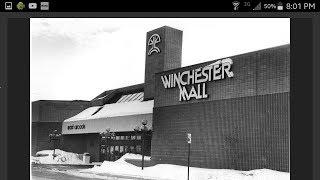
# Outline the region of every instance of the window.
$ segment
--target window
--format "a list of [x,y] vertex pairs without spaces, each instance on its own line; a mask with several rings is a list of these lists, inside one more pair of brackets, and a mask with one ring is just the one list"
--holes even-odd
[[130,146],[130,152],[135,152],[135,147],[134,146]]
[[137,93],[122,95],[121,97],[116,103],[130,102],[133,101],[142,101],[144,96],[144,93],[142,92],[138,93]]
[[123,153],[124,151],[124,146],[120,146],[119,149],[120,153]]

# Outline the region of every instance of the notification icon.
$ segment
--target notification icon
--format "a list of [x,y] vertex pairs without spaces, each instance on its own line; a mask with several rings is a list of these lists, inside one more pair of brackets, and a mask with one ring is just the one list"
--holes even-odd
[[28,6],[29,9],[37,9],[37,3],[29,3]]

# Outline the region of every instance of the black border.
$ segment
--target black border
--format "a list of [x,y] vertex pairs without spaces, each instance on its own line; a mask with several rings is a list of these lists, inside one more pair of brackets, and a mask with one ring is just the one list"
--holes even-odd
[[300,19],[291,19],[291,32],[290,36],[291,40],[290,59],[290,112],[290,128],[290,175],[292,180],[311,179],[313,175],[312,158],[313,151],[312,146],[312,141],[313,137],[312,130],[313,111],[312,102],[312,75],[313,45],[312,40],[313,36],[312,19],[302,18]]
[[7,135],[8,139],[7,143],[8,145],[7,162],[8,174],[7,178],[10,180],[19,179],[29,179],[30,173],[30,127],[30,60],[29,62],[30,56],[30,32],[29,19],[8,19],[8,43],[7,41],[8,52],[8,117],[7,121],[8,129]]
[[[6,28],[0,28],[0,87],[0,139],[0,143],[1,141],[0,150],[0,179],[7,179],[7,163],[6,165],[7,159],[7,107],[7,60],[6,62],[7,54],[7,33]],[[7,25],[7,19],[2,17],[0,17],[0,27],[6,27]],[[1,148],[4,147],[6,148]]]
[[313,39],[314,39],[313,47],[314,51],[313,72],[313,110],[314,114],[313,121],[313,138],[313,157],[314,161],[313,163],[314,179],[320,179],[320,170],[319,172],[320,166],[320,49],[320,18],[319,16],[315,18],[314,19],[314,28],[314,35]]

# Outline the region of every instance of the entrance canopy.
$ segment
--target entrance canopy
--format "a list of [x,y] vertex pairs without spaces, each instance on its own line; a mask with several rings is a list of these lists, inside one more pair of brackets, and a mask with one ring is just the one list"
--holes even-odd
[[98,106],[90,107],[86,109],[78,114],[70,118],[65,120],[62,125],[62,134],[74,134],[95,133],[99,133],[104,131],[110,127],[110,131],[114,132],[133,131],[135,127],[140,126],[143,119],[148,121],[147,127],[152,129],[152,116],[154,103],[153,99],[149,101],[134,101],[121,103],[107,104],[103,106]]

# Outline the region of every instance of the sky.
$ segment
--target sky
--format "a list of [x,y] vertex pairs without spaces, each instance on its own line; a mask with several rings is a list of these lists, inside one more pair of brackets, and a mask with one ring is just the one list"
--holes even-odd
[[30,25],[30,101],[43,100],[90,100],[107,90],[143,83],[144,79],[146,40],[146,33],[151,30],[166,25],[183,31],[182,55],[182,66],[186,66],[240,54],[290,43],[290,18],[284,18],[184,18],[178,19],[164,18],[51,18],[32,18]]

